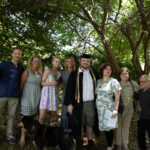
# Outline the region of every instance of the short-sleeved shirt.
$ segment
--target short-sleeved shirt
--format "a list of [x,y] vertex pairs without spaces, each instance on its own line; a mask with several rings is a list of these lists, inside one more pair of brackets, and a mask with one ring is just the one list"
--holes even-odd
[[129,80],[124,86],[122,83],[120,83],[122,88],[121,93],[121,98],[124,106],[124,110],[122,114],[123,117],[128,116],[132,116],[133,112],[133,95],[134,91],[138,91],[139,90],[139,86],[136,81],[131,80],[133,81],[130,82]]
[[21,74],[23,73],[24,69],[19,63],[16,68],[15,66],[10,60],[8,61],[7,61],[0,63],[0,98],[19,98],[20,96],[20,84]]
[[97,95],[96,104],[98,114],[99,130],[102,131],[108,131],[112,129],[108,127],[106,125],[107,119],[108,121],[107,116],[107,110],[111,111],[112,112],[114,108],[114,106],[113,93],[114,93],[121,90],[121,87],[119,83],[116,79],[112,78],[110,78],[110,79],[106,81],[102,86],[101,81],[103,80],[98,80],[97,85],[96,91]]

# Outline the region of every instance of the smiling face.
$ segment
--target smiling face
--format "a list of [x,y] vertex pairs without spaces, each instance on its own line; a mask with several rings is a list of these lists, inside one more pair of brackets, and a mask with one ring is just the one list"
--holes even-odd
[[34,57],[31,64],[32,64],[32,67],[37,68],[41,67],[40,66],[41,61],[40,58],[36,57]]
[[66,59],[65,63],[65,67],[68,68],[73,68],[74,67],[74,63],[72,59],[71,58],[67,58],[69,59]]
[[52,61],[53,67],[58,69],[60,66],[60,59],[58,58],[54,58]]
[[139,80],[140,84],[140,86],[142,89],[146,89],[150,86],[150,82],[145,76],[141,76]]
[[120,75],[120,77],[121,81],[126,82],[129,80],[129,72],[127,70],[123,70]]
[[91,59],[83,58],[81,58],[80,61],[80,65],[81,69],[86,70],[88,70],[90,67]]
[[103,76],[105,76],[110,77],[112,73],[112,70],[110,66],[106,66],[104,70],[103,71]]

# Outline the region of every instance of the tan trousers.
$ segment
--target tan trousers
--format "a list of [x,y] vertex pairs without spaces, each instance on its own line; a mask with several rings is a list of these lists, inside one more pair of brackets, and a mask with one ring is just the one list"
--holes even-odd
[[0,113],[3,111],[1,110],[5,108],[5,105],[7,105],[7,135],[13,135],[13,125],[15,120],[15,116],[16,110],[19,100],[18,98],[0,98]]
[[117,127],[114,131],[114,139],[115,145],[122,146],[125,148],[127,148],[129,136],[129,129],[131,121],[132,115],[131,116],[123,117],[119,116],[118,119],[118,129]]

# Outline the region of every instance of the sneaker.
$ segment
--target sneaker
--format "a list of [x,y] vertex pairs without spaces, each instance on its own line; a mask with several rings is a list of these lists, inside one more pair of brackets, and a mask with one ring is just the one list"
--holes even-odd
[[11,145],[15,145],[16,144],[16,140],[14,136],[10,135],[7,135],[7,139]]

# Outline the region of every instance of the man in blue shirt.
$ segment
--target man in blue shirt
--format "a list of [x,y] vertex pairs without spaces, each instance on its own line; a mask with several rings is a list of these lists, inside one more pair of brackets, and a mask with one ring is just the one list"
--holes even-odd
[[1,110],[7,105],[8,120],[7,133],[7,138],[10,144],[15,144],[16,142],[16,141],[13,135],[13,125],[15,118],[15,114],[17,106],[19,101],[20,93],[20,81],[21,75],[24,70],[24,69],[19,63],[20,58],[21,60],[22,54],[22,50],[19,48],[14,48],[12,51],[12,59],[7,61],[0,63],[0,113],[2,112]]

